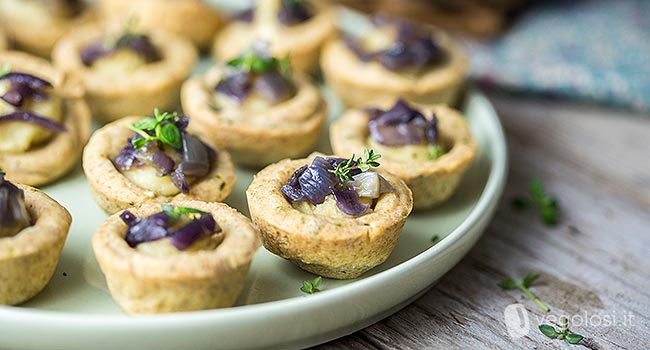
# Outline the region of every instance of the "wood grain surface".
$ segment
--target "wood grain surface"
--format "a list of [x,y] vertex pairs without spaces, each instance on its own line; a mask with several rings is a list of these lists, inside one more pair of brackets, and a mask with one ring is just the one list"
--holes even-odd
[[[650,349],[650,118],[632,113],[587,105],[520,97],[492,92],[488,94],[502,120],[508,140],[511,166],[505,194],[494,220],[472,251],[432,289],[421,298],[389,318],[356,333],[317,347],[321,350],[336,349]],[[548,191],[558,199],[560,208],[559,225],[552,227],[545,226],[534,212],[518,212],[511,207],[511,199],[518,194],[525,194],[531,178],[540,178]],[[518,279],[530,272],[543,274],[530,289],[551,307],[551,313],[544,312],[518,290],[504,291],[495,285],[506,276]],[[569,345],[563,341],[547,339],[536,327],[541,323],[550,323],[564,314],[571,319],[571,330],[586,337],[579,345]],[[509,336],[504,319],[504,309],[513,303],[521,303],[527,310],[531,328],[526,336],[519,338]]]

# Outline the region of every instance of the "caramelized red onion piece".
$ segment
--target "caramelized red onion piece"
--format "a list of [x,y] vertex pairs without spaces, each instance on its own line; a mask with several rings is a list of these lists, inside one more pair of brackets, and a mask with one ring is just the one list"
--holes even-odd
[[202,237],[208,236],[212,234],[221,232],[222,230],[217,224],[211,214],[206,213],[201,215],[198,219],[192,221],[177,230],[169,239],[170,243],[179,250],[184,250],[191,246],[196,240]]
[[23,190],[22,190],[4,178],[5,174],[0,171],[0,238],[12,236],[20,232],[22,229],[31,225],[30,217],[25,204],[25,199]]
[[278,19],[283,25],[288,26],[299,24],[309,20],[312,16],[309,9],[307,5],[302,2],[300,2],[293,0],[281,0],[278,15]]
[[377,109],[373,109],[367,110],[371,117],[368,125],[370,134],[373,139],[381,144],[392,146],[396,146],[418,144],[425,140],[430,144],[435,144],[437,141],[437,120],[435,114],[430,121],[421,113],[417,110],[411,107],[404,101],[400,99],[396,103],[391,109],[384,111]]
[[306,199],[315,205],[323,203],[327,195],[331,194],[333,187],[338,183],[338,179],[334,174],[329,171],[334,169],[330,163],[321,157],[316,157],[311,164],[298,179],[299,184]]
[[254,87],[255,91],[273,103],[277,103],[288,99],[294,92],[294,85],[277,71],[270,71],[260,76],[255,79]]
[[239,103],[242,103],[251,92],[253,87],[250,74],[246,73],[239,72],[221,79],[215,88],[215,91],[226,95],[234,99]]
[[39,100],[44,100],[49,98],[49,95],[43,90],[52,87],[51,83],[35,76],[26,73],[14,72],[9,73],[0,77],[0,81],[7,80],[10,82],[10,86],[7,92],[2,96],[0,98],[15,107],[21,107],[26,99],[33,98]]
[[207,144],[206,146],[198,137],[187,134],[183,134],[182,146],[183,154],[183,159],[179,166],[182,167],[182,173],[187,176],[201,177],[207,174],[210,169],[210,157]]
[[171,244],[179,250],[185,250],[195,242],[198,238],[220,232],[222,230],[216,223],[212,215],[207,213],[203,214],[197,219],[193,220],[176,230],[169,227],[172,223],[169,215],[164,211],[153,214],[146,218],[135,217],[130,211],[126,210],[119,216],[128,226],[125,238],[130,247],[135,247],[141,243],[150,242],[169,237]]
[[361,203],[359,199],[359,194],[355,190],[351,189],[333,189],[332,192],[336,201],[337,207],[344,213],[351,216],[359,216],[365,213],[370,207],[368,204]]
[[53,120],[39,116],[33,113],[25,111],[16,111],[14,112],[0,116],[0,123],[10,121],[18,121],[25,122],[37,125],[45,129],[56,132],[63,132],[67,131],[66,127],[62,124]]
[[150,37],[146,35],[136,34],[130,34],[128,33],[121,36],[112,47],[106,47],[103,43],[99,42],[91,44],[83,48],[80,54],[80,59],[86,66],[90,66],[97,60],[103,57],[111,55],[120,49],[128,49],[134,52],[143,58],[147,63],[151,63],[159,61],[162,59],[162,55],[160,51],[151,41]]
[[152,164],[158,168],[163,175],[170,175],[173,170],[175,164],[173,160],[162,151],[155,151],[151,156],[151,160]]
[[138,244],[158,240],[164,238],[170,235],[168,224],[171,218],[164,212],[160,212],[152,215],[146,218],[135,217],[132,213],[126,210],[119,216],[128,226],[125,238],[127,244],[131,247],[136,247]]
[[303,173],[305,172],[309,165],[304,165],[293,173],[286,184],[281,187],[281,192],[288,198],[293,201],[303,200],[305,197],[299,182],[298,180]]

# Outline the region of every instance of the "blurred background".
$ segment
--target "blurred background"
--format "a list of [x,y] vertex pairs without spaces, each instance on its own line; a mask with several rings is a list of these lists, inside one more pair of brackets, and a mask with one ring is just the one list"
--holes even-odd
[[589,102],[618,107],[646,114],[650,114],[650,0],[575,0],[571,1],[553,0],[542,1],[518,0],[337,0],[342,4],[366,12],[381,12],[401,15],[419,21],[442,27],[462,35],[466,39],[472,62],[472,79],[485,87],[541,96]]

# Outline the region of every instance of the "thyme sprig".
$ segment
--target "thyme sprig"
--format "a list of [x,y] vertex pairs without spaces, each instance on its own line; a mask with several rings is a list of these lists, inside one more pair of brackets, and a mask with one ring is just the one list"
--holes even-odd
[[519,289],[527,296],[532,300],[546,312],[551,312],[550,308],[545,304],[536,296],[528,289],[540,276],[540,274],[526,274],[523,279],[521,283],[516,283],[512,278],[507,278],[498,283],[498,286],[505,290],[509,290],[517,288]]
[[0,69],[0,78],[1,78],[11,73],[12,69],[11,65],[9,64],[4,64]]
[[542,333],[549,338],[554,339],[565,340],[569,344],[575,345],[581,342],[584,336],[571,332],[568,327],[568,319],[565,317],[561,317],[561,326],[560,330],[556,330],[553,326],[546,324],[542,324],[538,327],[541,333]]
[[172,113],[165,112],[161,114],[158,108],[155,108],[153,117],[144,118],[128,126],[132,130],[141,136],[141,138],[133,138],[132,143],[135,149],[138,149],[153,141],[159,141],[178,149],[182,148],[182,140],[181,133],[174,120],[179,116],[176,112]]
[[303,292],[309,294],[313,294],[320,291],[319,288],[322,280],[322,276],[317,276],[317,277],[310,281],[311,280],[304,280],[303,283],[302,287],[299,289]]
[[339,163],[335,169],[329,171],[333,173],[342,181],[349,181],[353,180],[352,176],[352,172],[357,169],[363,172],[367,171],[373,167],[377,167],[381,165],[376,161],[381,158],[381,154],[374,153],[374,150],[372,149],[365,148],[363,152],[363,156],[356,159],[354,154],[346,161]]
[[545,192],[542,182],[537,179],[532,179],[529,185],[529,196],[518,196],[513,199],[512,206],[516,209],[521,210],[525,210],[531,207],[533,207],[537,209],[542,220],[546,225],[553,226],[557,224],[558,208],[557,200]]
[[276,70],[285,77],[290,78],[292,74],[292,70],[290,64],[289,55],[287,55],[283,58],[279,59],[275,57],[267,56],[257,52],[256,50],[249,50],[249,51],[240,56],[230,60],[226,64],[229,66],[247,73],[263,74],[269,71]]

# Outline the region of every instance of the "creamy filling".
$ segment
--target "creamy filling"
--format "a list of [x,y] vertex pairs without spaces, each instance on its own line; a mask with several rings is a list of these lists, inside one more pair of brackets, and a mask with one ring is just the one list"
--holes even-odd
[[[315,205],[306,200],[296,201],[292,203],[293,208],[305,214],[312,215],[318,215],[336,218],[350,218],[351,216],[341,211],[336,204],[335,196],[331,195],[326,196],[323,203]],[[360,203],[371,205],[366,214],[372,212],[373,199],[366,197],[360,197]]]
[[[138,158],[145,164],[138,166],[134,166],[128,170],[122,171],[122,174],[134,184],[142,188],[163,196],[172,196],[180,193],[179,188],[174,185],[170,175],[163,175],[157,167],[153,166],[150,160],[143,156]],[[179,155],[170,147],[165,146],[164,153],[172,159],[176,167],[181,160]],[[196,179],[193,177],[186,177],[188,184],[192,184]]]
[[[13,153],[17,153],[24,152],[35,146],[46,142],[52,137],[53,133],[42,127],[27,122],[17,121],[0,122],[0,152]],[[18,110],[26,110],[38,115],[58,122],[62,122],[62,101],[58,96],[52,95],[46,100],[27,99],[21,108],[17,108],[0,99],[0,115],[4,115],[12,113]],[[0,96],[5,94],[9,88],[11,83],[8,81],[0,81]]]
[[223,231],[222,232],[216,233],[210,236],[202,237],[196,240],[191,246],[184,250],[179,250],[171,244],[169,238],[165,238],[154,241],[141,243],[137,245],[136,249],[141,252],[154,256],[160,257],[177,255],[189,252],[195,252],[203,250],[214,250],[222,242],[225,235]]
[[251,92],[244,100],[242,103],[223,93],[215,92],[213,95],[213,103],[218,109],[226,111],[229,110],[243,110],[251,112],[261,112],[273,107],[273,103],[255,92]]
[[136,71],[147,64],[146,60],[140,55],[128,49],[120,49],[111,54],[97,59],[92,65],[92,70],[107,77],[122,77]]

